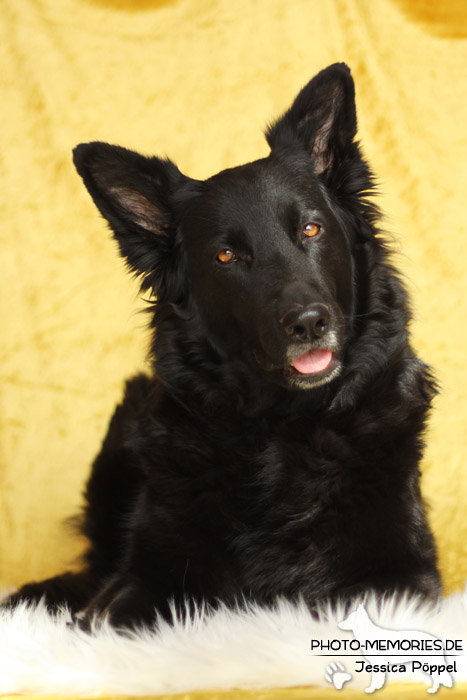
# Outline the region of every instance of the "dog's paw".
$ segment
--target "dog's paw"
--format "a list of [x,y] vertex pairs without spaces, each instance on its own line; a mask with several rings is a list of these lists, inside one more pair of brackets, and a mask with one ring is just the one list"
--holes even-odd
[[76,628],[83,632],[90,634],[98,630],[102,623],[97,612],[97,611],[87,608],[74,614],[72,620],[72,625]]
[[345,667],[339,662],[336,663],[332,662],[326,667],[326,671],[325,678],[329,683],[333,685],[336,690],[341,690],[345,683],[347,683],[352,677],[347,671],[346,673]]

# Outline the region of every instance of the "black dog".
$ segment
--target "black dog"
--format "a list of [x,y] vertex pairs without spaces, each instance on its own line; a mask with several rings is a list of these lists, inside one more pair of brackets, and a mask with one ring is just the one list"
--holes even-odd
[[355,142],[356,120],[353,82],[347,66],[337,63],[318,74],[299,94],[289,111],[266,131],[271,153],[267,158],[224,171],[203,182],[185,177],[173,163],[101,143],[84,144],[75,149],[75,165],[97,206],[110,225],[124,257],[152,295],[153,375],[133,378],[115,414],[88,483],[82,528],[90,542],[83,573],[64,575],[22,588],[10,601],[45,599],[51,608],[66,603],[85,626],[96,614],[121,627],[152,621],[156,611],[169,619],[171,599],[179,609],[196,602],[236,604],[249,600],[270,606],[279,595],[293,601],[301,597],[313,608],[318,601],[349,597],[367,591],[408,591],[431,597],[440,593],[434,544],[426,521],[419,489],[419,468],[426,417],[435,388],[428,369],[414,354],[408,341],[409,314],[406,295],[376,226],[379,212],[369,199],[375,182]]

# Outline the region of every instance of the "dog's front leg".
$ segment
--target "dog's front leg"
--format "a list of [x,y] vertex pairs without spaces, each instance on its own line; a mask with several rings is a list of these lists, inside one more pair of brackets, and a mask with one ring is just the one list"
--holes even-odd
[[385,672],[378,672],[372,671],[371,677],[370,684],[365,690],[366,693],[372,693],[382,688],[385,682],[386,675]]
[[117,574],[108,581],[101,590],[82,611],[76,614],[74,619],[81,629],[91,632],[103,624],[109,624],[120,631],[135,629],[144,625],[150,625],[155,621],[157,613],[164,615],[166,611],[157,604],[154,597],[145,585],[138,577],[128,574]]

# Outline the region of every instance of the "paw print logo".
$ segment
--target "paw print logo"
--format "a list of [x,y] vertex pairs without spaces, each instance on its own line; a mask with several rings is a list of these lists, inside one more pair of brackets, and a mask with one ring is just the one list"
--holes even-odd
[[336,663],[332,662],[326,668],[325,678],[329,683],[333,685],[335,689],[340,690],[343,688],[344,684],[348,682],[352,677],[347,671],[346,673],[345,667],[339,662]]

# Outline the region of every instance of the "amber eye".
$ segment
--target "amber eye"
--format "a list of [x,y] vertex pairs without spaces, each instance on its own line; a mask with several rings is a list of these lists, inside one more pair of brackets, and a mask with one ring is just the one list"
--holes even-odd
[[320,232],[321,228],[318,224],[314,223],[307,223],[303,228],[303,234],[308,237],[314,237]]
[[232,262],[235,258],[235,256],[232,250],[228,249],[222,249],[217,255],[217,260],[222,263],[225,264]]

